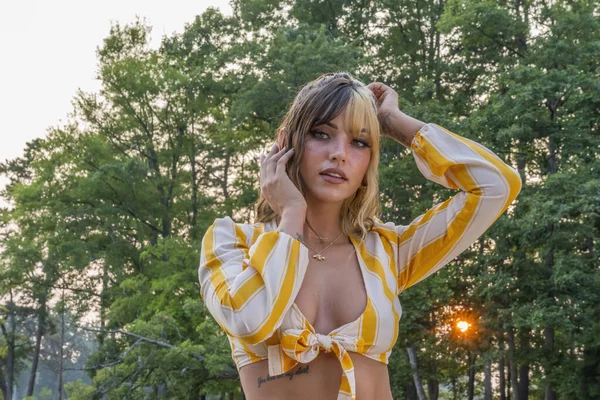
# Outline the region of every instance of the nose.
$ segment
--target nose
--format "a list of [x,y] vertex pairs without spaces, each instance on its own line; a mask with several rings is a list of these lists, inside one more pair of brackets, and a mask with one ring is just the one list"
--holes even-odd
[[338,135],[336,140],[332,142],[332,147],[330,153],[330,160],[336,160],[340,162],[346,162],[347,154],[347,146],[346,139],[345,135]]

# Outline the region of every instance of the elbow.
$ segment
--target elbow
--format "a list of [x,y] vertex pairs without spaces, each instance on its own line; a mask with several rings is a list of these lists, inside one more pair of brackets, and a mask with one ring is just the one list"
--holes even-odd
[[206,307],[213,318],[226,334],[248,344],[257,344],[267,339],[276,329],[271,313],[265,303],[264,306],[257,307],[257,302],[253,305],[247,304],[241,307],[235,307],[234,300],[227,289],[220,291],[209,286],[207,289],[202,291],[202,298]]
[[505,164],[499,171],[497,175],[497,180],[486,188],[486,194],[491,197],[503,198],[506,200],[505,207],[508,207],[520,193],[522,186],[522,180],[520,174],[513,168]]
[[510,195],[509,193],[510,200],[509,204],[513,202],[516,198],[520,192],[522,188],[522,179],[519,173],[515,170],[511,168],[511,172],[508,176],[508,181],[510,188]]

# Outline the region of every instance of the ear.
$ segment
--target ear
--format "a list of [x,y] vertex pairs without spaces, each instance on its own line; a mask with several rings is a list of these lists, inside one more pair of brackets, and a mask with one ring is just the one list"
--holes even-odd
[[278,134],[278,138],[277,142],[280,149],[281,149],[284,144],[284,131],[285,130],[281,129]]

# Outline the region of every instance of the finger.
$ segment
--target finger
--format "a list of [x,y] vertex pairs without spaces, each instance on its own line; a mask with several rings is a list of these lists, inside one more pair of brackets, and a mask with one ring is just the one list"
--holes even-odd
[[[261,166],[261,170],[264,169],[265,173],[266,174],[268,174],[268,167],[270,163],[270,160],[273,155],[276,154],[276,148],[277,144],[275,142],[271,147],[267,154],[263,157],[263,160]],[[266,175],[265,176],[266,179]]]
[[276,173],[277,168],[277,164],[278,162],[286,152],[286,147],[284,146],[279,152],[274,155],[269,159],[268,168],[270,175],[271,176]]
[[285,168],[287,163],[295,153],[294,148],[290,149],[280,158],[276,164],[276,174],[278,175],[282,175],[280,174],[285,173]]
[[385,90],[379,87],[373,86],[370,89],[373,95],[377,101],[381,101],[381,96],[383,95],[384,91]]
[[283,146],[276,154],[272,156],[271,161],[276,162],[284,155],[287,151],[288,150],[286,146]]
[[383,90],[381,89],[385,86],[383,83],[379,82],[372,82],[367,85],[367,87],[370,89],[375,91],[378,90]]
[[278,152],[278,147],[277,143],[273,143],[273,144],[270,149],[265,158],[267,159]]
[[266,179],[267,169],[265,161],[266,157],[264,154],[261,154],[260,157],[261,162],[260,163],[260,176],[259,180],[262,184],[263,181],[264,183]]
[[268,161],[269,169],[270,172],[275,173],[276,165],[277,161],[284,155],[287,150],[285,146],[282,149],[275,154],[270,157]]

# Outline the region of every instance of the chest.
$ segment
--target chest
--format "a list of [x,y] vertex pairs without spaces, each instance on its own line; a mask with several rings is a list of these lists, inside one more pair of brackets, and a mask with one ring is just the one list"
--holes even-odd
[[361,266],[352,244],[347,244],[322,254],[327,258],[321,262],[310,257],[306,274],[299,292],[295,300],[296,304],[304,316],[314,328],[317,333],[326,334],[337,328],[355,320],[363,314],[367,304],[367,296]]

